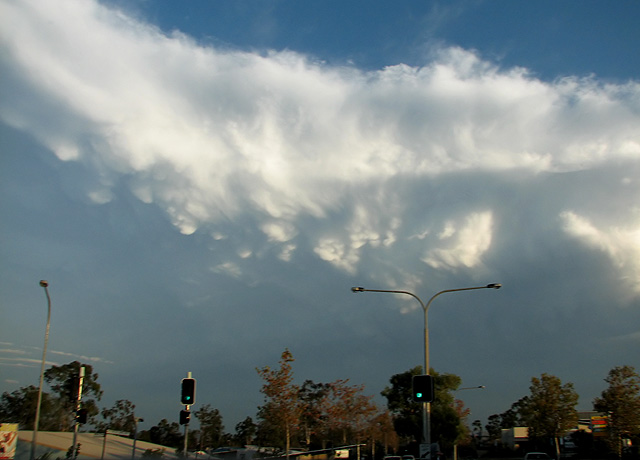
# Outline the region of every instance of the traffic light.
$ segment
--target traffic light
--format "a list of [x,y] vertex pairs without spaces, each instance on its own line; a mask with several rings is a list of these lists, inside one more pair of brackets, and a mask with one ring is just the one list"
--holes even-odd
[[412,397],[415,402],[433,402],[434,398],[434,386],[433,377],[430,375],[415,375],[412,379]]
[[192,378],[184,378],[181,382],[181,403],[185,405],[194,405],[195,401],[196,380]]
[[185,410],[181,410],[180,413],[180,422],[179,420],[180,425],[184,425],[189,424],[190,418],[190,411]]
[[77,423],[81,424],[85,424],[87,421],[87,417],[88,413],[87,409],[79,409],[76,413],[76,419]]

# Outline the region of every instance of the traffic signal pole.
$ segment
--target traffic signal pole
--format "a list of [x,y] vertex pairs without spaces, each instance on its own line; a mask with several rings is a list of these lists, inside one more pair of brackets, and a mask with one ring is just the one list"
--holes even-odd
[[184,455],[186,459],[188,456],[188,429],[190,418],[190,406],[195,403],[195,397],[196,381],[192,377],[192,372],[187,372],[187,378],[181,380],[181,403],[185,405],[185,410],[181,411],[180,416],[180,423],[182,424],[184,419],[185,430],[184,439]]
[[85,374],[85,367],[81,366],[79,370],[78,388],[74,411],[75,416],[74,419],[74,429],[72,449],[72,454],[73,458],[76,458],[78,453],[77,444],[77,440],[79,425],[78,415],[81,408],[81,403],[83,382]]
[[[184,441],[183,454],[185,458],[188,458],[188,431],[189,423],[188,421],[185,425],[184,436]],[[189,411],[190,406],[186,406],[186,411]]]

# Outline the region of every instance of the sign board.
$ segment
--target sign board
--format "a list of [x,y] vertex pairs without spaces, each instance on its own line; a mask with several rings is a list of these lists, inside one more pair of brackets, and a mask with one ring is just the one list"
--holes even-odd
[[335,454],[334,458],[337,459],[348,459],[349,457],[349,450],[347,449],[338,449],[340,450],[335,450]]
[[591,422],[590,427],[592,431],[594,437],[603,437],[607,435],[608,431],[608,417],[604,416],[591,416]]
[[18,424],[12,423],[0,423],[0,459],[14,459],[17,445],[18,433]]

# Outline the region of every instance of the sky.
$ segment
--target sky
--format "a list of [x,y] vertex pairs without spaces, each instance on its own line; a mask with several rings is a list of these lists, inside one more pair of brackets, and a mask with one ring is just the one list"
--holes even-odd
[[207,403],[220,410],[227,433],[263,404],[257,367],[276,366],[284,349],[292,351],[295,383],[348,380],[385,405],[380,394],[392,376],[424,363],[424,312],[417,301],[406,295],[351,291],[351,287],[410,291],[426,302],[438,291],[502,283],[502,289],[447,293],[434,300],[428,312],[431,368],[461,376],[463,387],[485,385],[485,389],[456,394],[470,410],[469,422],[503,412],[528,393],[531,379],[547,372],[573,384],[580,397],[578,410],[590,410],[610,369],[624,364],[640,369],[640,111],[639,1],[381,1],[319,2],[276,1],[0,0],[0,392],[38,384],[48,302],[39,281],[48,280],[52,309],[46,365],[62,365],[76,360],[92,365],[104,392],[101,408],[123,399],[133,402],[146,430],[163,419],[178,422],[180,380],[190,372],[198,381],[195,410]]

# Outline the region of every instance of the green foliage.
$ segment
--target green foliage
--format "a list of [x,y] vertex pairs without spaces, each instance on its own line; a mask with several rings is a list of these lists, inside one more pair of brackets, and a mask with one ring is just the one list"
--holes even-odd
[[[21,430],[32,430],[34,425],[38,392],[38,388],[34,386],[29,386],[21,388],[10,393],[4,392],[0,398],[0,420],[7,423],[18,423]],[[55,429],[57,426],[55,414],[57,409],[57,401],[52,399],[48,394],[43,392],[41,404],[41,414],[39,422],[39,429],[44,431]]]
[[422,374],[422,367],[418,366],[403,373],[393,375],[390,379],[391,386],[384,389],[381,393],[387,400],[387,407],[392,415],[394,427],[396,432],[403,442],[408,442],[413,441],[420,442],[422,434],[422,404],[414,402],[412,396],[412,376]]
[[88,411],[88,415],[92,418],[100,412],[94,398],[100,400],[103,393],[100,386],[97,382],[98,374],[93,372],[92,366],[87,364],[81,364],[78,360],[65,365],[59,366],[53,366],[46,371],[45,370],[44,379],[49,385],[57,400],[56,409],[55,414],[51,414],[56,420],[57,425],[56,429],[60,431],[69,431],[72,426],[72,414],[75,410],[79,384],[78,380],[81,366],[85,368],[85,375],[83,380],[82,393],[82,407]]
[[[76,361],[62,366],[53,366],[45,372],[44,379],[49,385],[52,391],[49,393],[43,390],[39,425],[39,429],[45,431],[68,431],[72,428],[72,424],[77,396],[79,368],[84,366],[86,373],[83,384],[82,407],[87,410],[90,416],[97,415],[98,409],[95,401],[90,396],[100,399],[102,392],[97,381],[98,374],[93,374],[91,365],[83,365]],[[11,393],[5,392],[0,399],[0,418],[4,421],[9,421],[20,424],[20,429],[33,429],[37,402],[38,387],[29,386],[18,389]]]
[[149,430],[141,433],[140,439],[148,439],[149,442],[169,447],[180,448],[184,442],[184,437],[181,433],[180,426],[177,422],[170,422],[163,418],[156,426],[154,426]]
[[210,404],[206,404],[194,413],[200,424],[200,437],[199,444],[201,448],[210,447],[216,448],[220,446],[224,438],[224,429],[222,417],[217,409],[212,408]]
[[104,408],[101,413],[102,415],[106,422],[100,422],[95,424],[97,430],[102,432],[108,429],[133,433],[135,429],[135,414],[134,416],[135,405],[127,400],[117,400],[111,409]]
[[562,384],[561,380],[557,377],[544,373],[540,378],[532,377],[530,391],[531,393],[520,409],[522,419],[529,428],[529,438],[542,440],[555,439],[564,435],[572,428],[576,426],[578,418],[576,407],[578,400],[578,395],[575,391],[572,383]]
[[[384,389],[381,394],[387,399],[387,406],[392,415],[395,430],[401,439],[401,443],[421,442],[422,434],[422,403],[414,402],[412,396],[412,376],[422,374],[422,367],[418,366],[403,373],[393,375],[390,379],[391,386]],[[455,441],[465,431],[460,416],[455,410],[455,399],[451,393],[460,387],[461,378],[453,374],[440,374],[431,369],[430,374],[434,376],[435,398],[431,406],[431,432],[432,440],[440,442],[442,449],[452,446]]]
[[236,424],[235,429],[235,441],[238,445],[242,446],[252,444],[257,432],[257,425],[253,421],[252,417],[246,417],[243,421]]
[[632,366],[620,366],[611,369],[605,381],[609,385],[602,393],[600,397],[593,399],[594,409],[603,413],[610,415],[608,424],[609,432],[608,443],[612,451],[620,455],[620,438],[625,437],[635,440],[640,440],[640,403],[640,377]]

